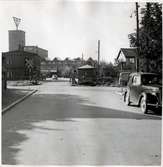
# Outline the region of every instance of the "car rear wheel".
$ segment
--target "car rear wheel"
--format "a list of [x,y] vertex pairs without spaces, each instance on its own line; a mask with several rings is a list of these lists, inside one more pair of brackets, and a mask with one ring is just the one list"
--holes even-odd
[[128,90],[125,95],[125,103],[128,107],[130,104],[130,96]]
[[146,101],[145,97],[142,97],[141,100],[140,104],[141,110],[144,114],[146,114],[148,110],[147,102]]

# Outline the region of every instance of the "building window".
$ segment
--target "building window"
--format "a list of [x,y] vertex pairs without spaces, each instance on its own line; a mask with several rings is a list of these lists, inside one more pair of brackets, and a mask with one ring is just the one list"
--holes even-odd
[[135,59],[134,58],[130,58],[129,61],[131,63],[135,63]]
[[11,65],[12,63],[12,58],[11,56],[8,60],[8,64]]
[[13,72],[10,72],[11,80],[13,77]]
[[10,63],[11,65],[12,63],[12,58],[11,56]]
[[11,77],[10,76],[9,72],[7,72],[7,78]]
[[41,62],[41,65],[45,65],[45,62]]
[[7,57],[6,62],[6,64],[9,65],[9,59]]

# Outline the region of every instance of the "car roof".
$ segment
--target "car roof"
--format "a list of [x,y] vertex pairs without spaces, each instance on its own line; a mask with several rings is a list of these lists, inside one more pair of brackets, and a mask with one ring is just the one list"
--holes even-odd
[[131,73],[130,76],[137,75],[145,75],[143,74],[148,75],[160,75],[156,73],[144,72],[133,72],[135,73]]
[[131,72],[120,72],[119,76],[120,74],[120,76],[126,74],[130,75]]

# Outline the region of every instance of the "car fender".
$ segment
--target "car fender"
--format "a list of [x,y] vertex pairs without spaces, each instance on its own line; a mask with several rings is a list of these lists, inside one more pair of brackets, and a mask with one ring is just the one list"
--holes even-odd
[[126,97],[127,91],[126,90],[123,94],[123,100],[125,103],[125,99]]
[[141,92],[141,96],[140,94],[138,105],[140,105],[141,98],[144,97],[146,98],[144,99],[148,102],[150,102],[146,100],[148,99],[149,101],[153,95],[153,97],[155,96],[157,100],[157,97],[156,96],[151,94],[150,92],[143,92],[142,94]]
[[139,97],[138,104],[140,107],[140,104],[142,97],[145,97],[145,100],[147,100],[147,96],[148,96],[146,92],[142,92]]
[[125,99],[127,92],[130,92],[130,90],[127,86],[127,89],[126,87],[124,91],[123,89],[123,97],[125,103]]

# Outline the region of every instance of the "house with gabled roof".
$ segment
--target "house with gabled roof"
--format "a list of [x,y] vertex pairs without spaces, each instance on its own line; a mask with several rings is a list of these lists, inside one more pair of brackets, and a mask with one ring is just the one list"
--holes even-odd
[[137,48],[121,48],[116,59],[117,66],[119,67],[120,71],[136,71],[137,69],[138,57],[138,53]]

